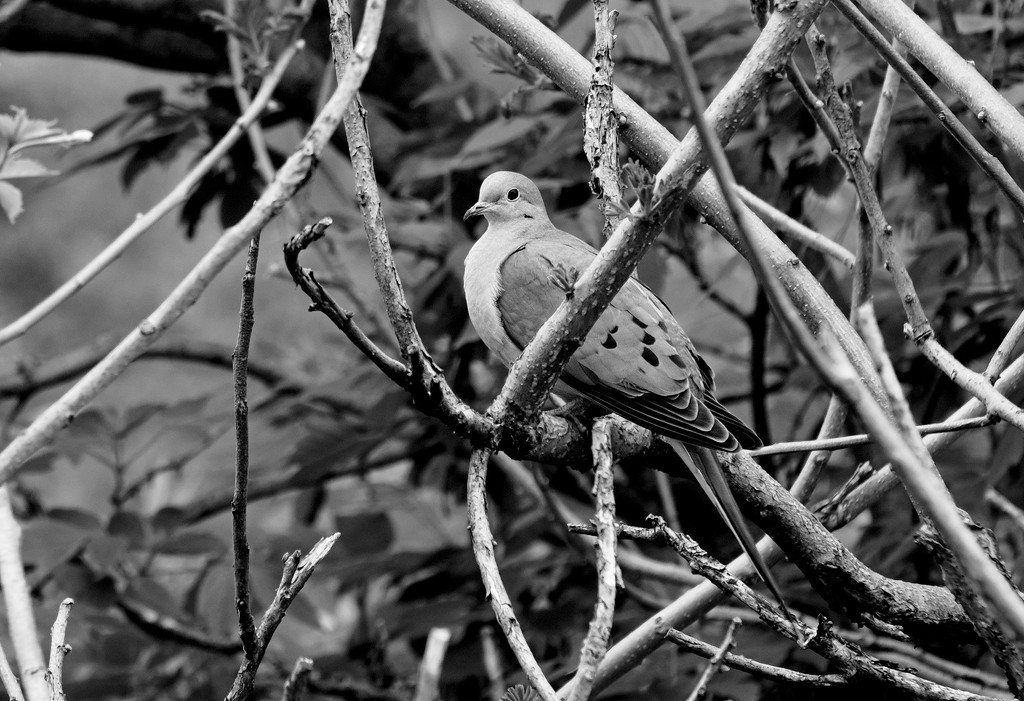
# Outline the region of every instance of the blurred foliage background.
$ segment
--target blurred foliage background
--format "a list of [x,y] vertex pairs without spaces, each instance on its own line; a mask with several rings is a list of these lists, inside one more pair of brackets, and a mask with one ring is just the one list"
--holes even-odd
[[[378,344],[395,349],[369,266],[344,142],[340,137],[298,202],[309,221],[282,216],[264,233],[252,357],[250,534],[255,611],[269,603],[285,551],[308,548],[320,535],[339,529],[342,539],[291,609],[262,668],[260,694],[274,698],[296,655],[315,659],[314,693],[324,698],[408,699],[428,631],[438,625],[454,631],[442,679],[443,698],[479,698],[488,694],[483,645],[493,638],[511,682],[522,681],[493,621],[468,543],[464,503],[468,444],[425,415],[315,314],[281,269],[280,244],[302,225],[327,214],[336,220],[327,242],[305,260]],[[18,506],[39,621],[49,621],[63,596],[75,597],[65,686],[72,698],[221,698],[237,666],[229,519],[233,458],[231,374],[199,351],[229,358],[237,327],[241,258],[159,344],[165,355],[142,360],[76,420],[18,481]],[[556,224],[598,244],[601,223],[582,149],[582,110],[476,24],[440,0],[393,3],[364,95],[392,245],[421,333],[459,395],[484,410],[505,377],[466,321],[461,266],[478,222],[461,222],[483,176],[496,169],[518,170],[539,181]],[[193,42],[181,53],[157,43],[130,51],[99,36],[99,20],[160,26],[158,10],[113,20],[73,2],[34,2],[0,36],[0,85],[5,101],[68,128],[93,128],[95,143],[47,160],[64,175],[25,186],[26,211],[16,223],[0,222],[0,323],[9,322],[69,276],[169,188],[238,116],[217,31],[197,11],[223,9],[199,0],[182,5],[195,12],[172,28]],[[940,341],[968,365],[981,368],[1021,309],[1022,226],[1008,204],[913,95],[902,89],[879,175],[883,203]],[[99,278],[29,334],[0,350],[0,410],[10,437],[93,359],[158,304],[224,228],[244,214],[262,186],[244,139],[187,200]],[[717,372],[721,398],[768,442],[814,437],[829,396],[778,331],[744,261],[690,211],[682,211],[640,266],[640,276],[664,298]],[[596,597],[592,547],[564,530],[564,508],[586,521],[592,512],[589,474],[500,459],[488,485],[500,563],[527,636],[553,681],[570,674]],[[855,197],[842,169],[787,82],[779,82],[727,149],[742,185],[852,250],[856,239]],[[960,505],[996,531],[1011,567],[1024,555],[1022,531],[985,502],[993,487],[1018,504],[1024,499],[1021,434],[996,426],[966,435],[938,461]],[[954,10],[956,34],[945,36],[1016,105],[1024,101],[1020,3],[920,1],[919,12],[947,31]],[[618,2],[615,82],[677,134],[688,130],[687,110],[644,2]],[[747,4],[726,0],[672,1],[709,97],[726,82],[758,34]],[[914,540],[915,518],[904,496],[893,494],[843,530],[840,538],[871,566],[891,577],[936,583],[938,572]],[[882,270],[875,282],[877,314],[919,422],[939,421],[966,398],[902,337],[902,308]],[[308,62],[263,121],[278,163],[289,153],[319,100],[329,64],[324,3],[306,28]],[[871,123],[885,65],[838,16],[826,10],[819,24],[831,40],[836,77],[861,101],[862,123]],[[603,699],[675,698],[691,689],[704,661],[665,647],[603,695]],[[613,639],[629,631],[686,586],[625,565]],[[695,484],[672,481],[683,528],[724,559],[737,549]],[[647,513],[665,513],[665,500],[645,464],[623,464],[616,474],[620,518],[639,525]],[[820,660],[750,622],[738,634],[738,651],[766,662],[824,672]],[[589,55],[593,29],[589,2],[527,3],[582,54]],[[711,696],[734,699],[813,698],[815,694],[726,671],[713,681]],[[849,306],[850,273],[843,266],[792,244],[841,307]],[[871,452],[866,449],[837,452],[817,497],[832,493]],[[930,651],[984,671],[995,670],[982,648],[938,639]],[[811,615],[826,608],[791,566],[778,569],[792,603]],[[248,26],[259,28],[283,3],[241,2]],[[733,610],[703,621],[697,634],[715,643]],[[799,458],[763,461],[785,484]],[[46,27],[47,12],[81,13],[78,24]],[[661,547],[629,546],[648,560],[676,561]],[[888,642],[861,636],[868,651],[885,656]],[[986,146],[1002,157],[999,143],[971,123]],[[810,79],[810,57],[800,47],[797,62]],[[828,698],[862,697],[865,688],[852,688]],[[1022,164],[1005,159],[1019,182]],[[956,110],[956,97],[934,86]]]

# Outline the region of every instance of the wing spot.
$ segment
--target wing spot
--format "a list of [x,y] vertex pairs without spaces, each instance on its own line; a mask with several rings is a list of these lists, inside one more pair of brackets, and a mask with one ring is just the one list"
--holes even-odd
[[655,342],[655,338],[649,333],[645,332],[642,339],[642,344],[649,346]]
[[617,347],[617,343],[611,332],[606,337],[602,343],[602,346],[607,349],[613,349]]
[[678,367],[682,369],[686,369],[686,365],[682,357],[675,353],[667,357],[669,360]]
[[631,319],[636,325],[642,329],[647,329],[647,324],[642,321],[635,316],[630,315]]
[[659,360],[656,354],[649,348],[645,348],[642,353],[641,356],[647,363],[656,368],[659,364]]
[[661,330],[667,332],[668,328],[666,323],[664,319],[661,319],[658,321],[658,325]]

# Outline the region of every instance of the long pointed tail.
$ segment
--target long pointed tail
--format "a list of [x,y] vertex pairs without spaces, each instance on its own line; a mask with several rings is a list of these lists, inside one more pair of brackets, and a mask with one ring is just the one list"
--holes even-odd
[[685,445],[675,440],[668,440],[670,444],[690,470],[719,512],[746,554],[750,559],[759,575],[780,605],[787,618],[793,620],[792,614],[786,604],[778,584],[757,548],[756,542],[746,525],[737,503],[723,475],[720,464],[712,451],[706,448],[693,447]]

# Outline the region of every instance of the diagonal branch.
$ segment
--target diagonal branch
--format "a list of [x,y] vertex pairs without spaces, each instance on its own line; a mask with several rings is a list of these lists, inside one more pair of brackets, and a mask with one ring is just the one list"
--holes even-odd
[[290,62],[305,45],[301,40],[294,43],[284,50],[247,110],[240,116],[220,140],[175,186],[165,197],[144,214],[138,217],[102,251],[69,280],[23,315],[0,330],[0,346],[21,336],[77,292],[113,262],[136,240],[172,209],[184,201],[196,184],[219,162],[264,110]]
[[[241,220],[225,232],[161,305],[85,376],[39,416],[0,453],[0,482],[6,482],[14,476],[24,462],[72,421],[76,414],[113,381],[191,307],[217,274],[243,249],[256,231],[263,228],[280,210],[288,199],[306,183],[319,155],[341,120],[342,112],[354,95],[368,67],[368,59],[354,63],[297,148],[278,172],[275,179]],[[364,21],[359,39],[360,56],[371,55],[381,28],[379,23]]]

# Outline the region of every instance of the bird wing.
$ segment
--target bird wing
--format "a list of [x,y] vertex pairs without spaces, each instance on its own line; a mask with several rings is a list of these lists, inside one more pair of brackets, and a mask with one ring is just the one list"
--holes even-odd
[[[631,277],[597,321],[563,371],[562,380],[579,393],[634,422],[660,434],[693,445],[728,451],[760,445],[756,435],[712,397],[713,375],[665,305],[647,288]],[[542,237],[527,241],[503,260],[500,269],[500,289],[496,299],[499,319],[510,339],[523,349],[565,298],[565,279],[570,281],[590,264],[598,252],[578,238],[553,228]]]

